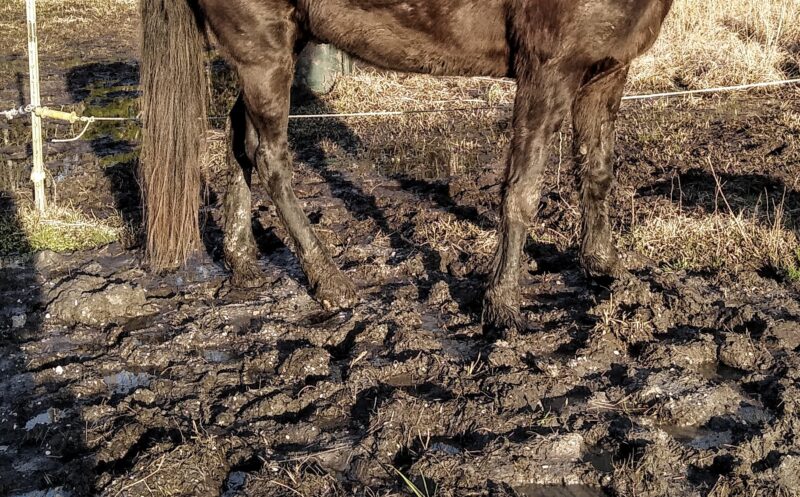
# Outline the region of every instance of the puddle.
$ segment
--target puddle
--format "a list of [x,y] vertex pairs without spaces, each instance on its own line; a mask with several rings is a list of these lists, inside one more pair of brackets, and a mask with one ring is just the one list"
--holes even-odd
[[521,497],[609,497],[601,488],[584,485],[569,485],[563,486],[541,485],[530,484],[514,488],[515,493]]
[[589,393],[570,393],[560,396],[541,399],[542,408],[543,408],[545,412],[552,412],[560,414],[568,411],[571,406],[585,406],[589,397]]
[[420,314],[421,326],[424,330],[440,333],[442,332],[442,326],[438,317],[425,313]]
[[129,320],[124,324],[122,328],[124,332],[132,332],[142,330],[146,328],[151,325],[154,320],[154,316],[149,315],[147,316],[138,316],[133,318]]
[[314,328],[332,328],[346,323],[352,316],[352,311],[341,311],[339,312],[322,312],[314,313],[303,318],[298,324],[303,327]]
[[732,381],[739,382],[747,373],[741,370],[719,363],[708,362],[701,365],[698,369],[698,371],[705,379],[713,381]]
[[[93,115],[99,117],[116,117],[121,116],[135,118],[138,112],[137,101],[137,90],[136,86],[119,85],[117,86],[96,86],[89,89],[89,93],[84,102],[84,115]],[[90,128],[85,135],[87,139],[97,139],[102,136],[106,136],[118,142],[132,142],[138,140],[140,133],[140,124],[134,120],[129,121],[109,123],[100,121]]]
[[128,371],[123,371],[102,378],[104,382],[114,394],[127,394],[134,390],[141,387],[145,387],[149,385],[152,378],[152,375],[145,373],[135,373]]
[[403,387],[413,387],[418,385],[422,380],[415,380],[414,376],[410,373],[401,373],[396,375],[389,377],[384,380],[384,383],[390,386],[402,388]]
[[68,338],[62,335],[55,335],[42,340],[42,344],[46,352],[53,354],[67,354],[77,349],[79,346]]
[[222,497],[233,497],[239,493],[238,491],[245,485],[247,478],[247,474],[243,472],[233,472],[228,475],[227,480],[225,484],[225,491],[222,495]]
[[343,416],[323,416],[315,419],[314,425],[318,427],[321,431],[326,432],[330,432],[346,428],[349,424],[349,419]]
[[73,494],[69,491],[61,487],[42,490],[31,491],[23,493],[13,494],[9,497],[72,497]]
[[614,470],[614,452],[597,447],[593,447],[588,450],[583,457],[581,461],[591,464],[594,469],[600,472],[607,473],[612,473]]
[[457,455],[461,453],[460,449],[454,446],[441,442],[436,442],[431,445],[430,450],[435,451],[441,452],[448,455]]
[[9,497],[72,497],[72,493],[66,490],[61,487],[43,490],[29,491],[29,492],[13,494]]
[[168,331],[159,329],[148,329],[148,330],[136,332],[131,335],[139,344],[148,345],[161,345],[169,341],[172,337]]
[[678,442],[687,446],[700,450],[704,450],[716,448],[733,442],[733,437],[731,431],[712,431],[708,429],[689,426],[662,425],[658,427],[663,430]]
[[200,355],[207,361],[213,363],[225,363],[232,362],[238,359],[239,355],[230,350],[218,349],[205,349],[200,351]]
[[772,421],[774,418],[767,410],[757,405],[741,405],[737,412],[737,415],[741,420],[750,425],[762,426]]
[[35,416],[26,422],[25,427],[24,427],[26,431],[30,431],[35,427],[39,425],[49,425],[53,423],[57,420],[57,410],[51,408]]

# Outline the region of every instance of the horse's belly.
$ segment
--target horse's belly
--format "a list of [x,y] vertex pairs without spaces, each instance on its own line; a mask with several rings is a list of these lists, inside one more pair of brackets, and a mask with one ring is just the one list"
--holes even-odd
[[504,76],[509,73],[509,47],[505,17],[505,0],[307,0],[301,4],[312,34],[376,65],[398,70],[446,75],[489,75]]

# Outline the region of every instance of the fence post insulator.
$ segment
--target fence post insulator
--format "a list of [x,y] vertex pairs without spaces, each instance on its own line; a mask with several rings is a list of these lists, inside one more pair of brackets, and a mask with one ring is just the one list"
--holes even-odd
[[46,107],[39,107],[35,109],[35,114],[41,118],[49,118],[64,121],[73,124],[79,120],[78,115],[74,112],[66,112],[53,110]]

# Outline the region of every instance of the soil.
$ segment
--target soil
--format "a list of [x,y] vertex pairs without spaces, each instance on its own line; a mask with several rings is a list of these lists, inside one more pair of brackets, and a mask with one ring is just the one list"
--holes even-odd
[[[414,495],[413,484],[425,496],[796,496],[800,487],[800,304],[797,284],[770,268],[731,267],[702,273],[673,270],[630,256],[631,276],[614,281],[589,281],[578,266],[575,245],[530,242],[525,252],[535,262],[524,273],[524,311],[531,329],[499,337],[485,335],[480,322],[480,298],[490,255],[473,238],[456,247],[431,243],[421,234],[428,226],[460,220],[488,230],[495,223],[503,151],[469,174],[429,182],[388,175],[345,154],[327,158],[318,145],[321,133],[346,148],[352,134],[343,122],[328,129],[293,127],[297,163],[294,188],[338,263],[359,287],[361,302],[351,310],[326,314],[311,297],[270,201],[257,184],[253,214],[266,278],[263,287],[247,290],[232,287],[220,259],[220,178],[212,176],[203,226],[208,251],[181,271],[161,276],[147,272],[137,240],[77,253],[3,257],[0,287],[0,494],[13,496],[156,495],[237,496]],[[687,209],[709,212],[715,185],[704,164],[713,157],[728,189],[783,200],[789,213],[800,210],[798,135],[769,118],[787,110],[800,112],[798,92],[743,95],[664,105],[627,105],[621,115],[617,187],[611,209],[618,230],[631,223],[630,198],[637,196],[641,216],[677,201],[669,188],[682,179]],[[48,147],[48,166],[60,196],[98,215],[119,210],[133,226],[138,222],[138,193],[134,176],[136,129],[98,126],[87,141]],[[136,64],[128,39],[78,66],[52,64],[50,96],[113,112],[135,95]],[[574,233],[574,189],[569,176],[554,166],[548,173],[539,229]],[[11,171],[24,170],[24,123],[1,124],[11,138],[3,152]],[[678,146],[686,161],[661,162],[664,148]],[[25,190],[0,196],[8,213]],[[656,128],[665,141],[653,144],[644,135]]]

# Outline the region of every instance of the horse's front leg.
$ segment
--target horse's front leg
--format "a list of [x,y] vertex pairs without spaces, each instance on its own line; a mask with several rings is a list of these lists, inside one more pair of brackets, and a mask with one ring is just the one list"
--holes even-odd
[[613,183],[613,158],[615,135],[615,124],[629,67],[620,65],[595,76],[580,89],[573,105],[574,155],[578,167],[582,214],[581,263],[588,274],[592,276],[606,275],[617,276],[624,271],[619,263],[616,249],[612,241],[610,224],[608,217],[607,197]]
[[535,74],[520,77],[514,109],[513,134],[505,179],[497,248],[490,281],[484,298],[483,315],[484,324],[501,329],[524,327],[520,312],[519,269],[527,230],[538,207],[543,172],[546,162],[550,140],[562,123],[578,83],[578,77],[559,68],[554,62],[534,69]]

